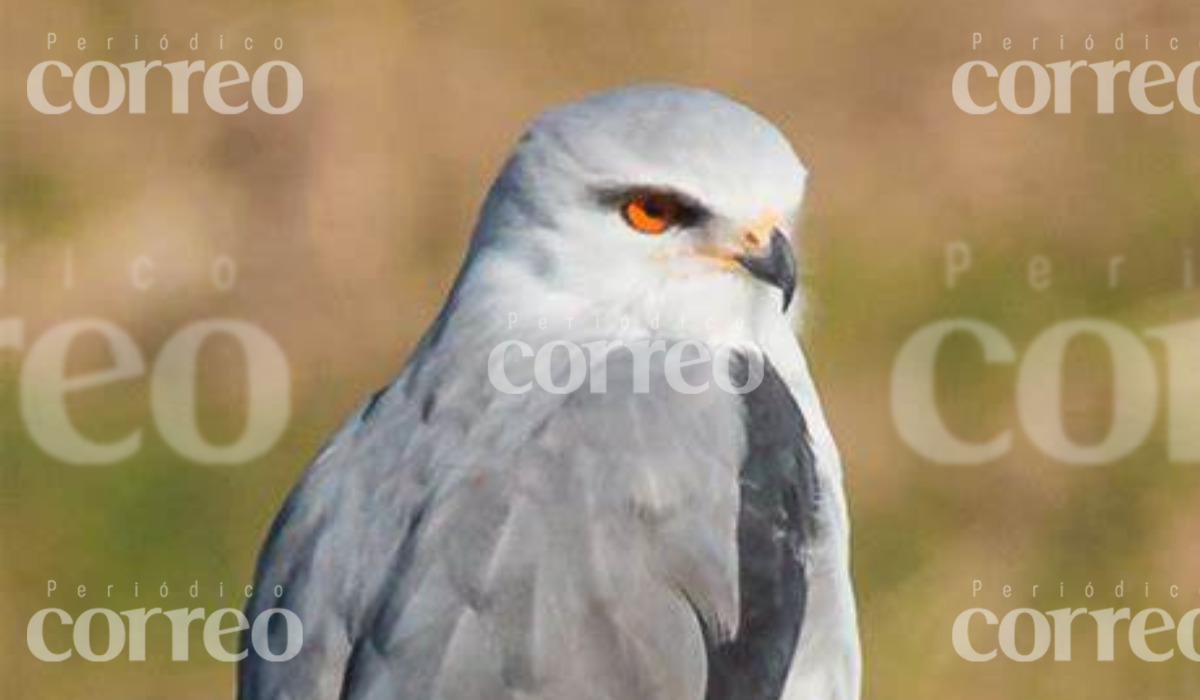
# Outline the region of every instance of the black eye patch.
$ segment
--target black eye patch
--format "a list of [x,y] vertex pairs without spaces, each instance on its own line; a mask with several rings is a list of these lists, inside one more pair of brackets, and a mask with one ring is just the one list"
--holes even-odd
[[663,228],[692,228],[703,224],[711,218],[712,214],[699,200],[674,188],[651,185],[619,186],[599,188],[596,193],[597,200],[602,206],[618,211],[629,224],[642,231],[641,221],[631,221],[630,212],[632,206],[663,224]]

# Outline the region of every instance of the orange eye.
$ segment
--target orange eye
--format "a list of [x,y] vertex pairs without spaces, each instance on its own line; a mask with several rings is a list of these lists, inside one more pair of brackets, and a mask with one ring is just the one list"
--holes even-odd
[[679,202],[670,195],[654,193],[640,193],[634,195],[623,204],[621,211],[627,223],[636,230],[644,234],[659,235],[678,223],[682,217],[683,209]]

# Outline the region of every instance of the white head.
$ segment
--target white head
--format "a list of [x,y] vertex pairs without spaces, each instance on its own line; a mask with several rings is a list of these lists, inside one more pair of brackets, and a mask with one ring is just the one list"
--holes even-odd
[[796,281],[791,239],[807,173],[786,140],[767,120],[742,105],[709,91],[647,84],[599,94],[542,114],[521,140],[490,192],[449,312],[482,315],[530,326],[546,316],[549,333],[594,322],[598,313],[626,333],[664,333],[699,340],[757,340],[765,326],[789,325],[785,313]]

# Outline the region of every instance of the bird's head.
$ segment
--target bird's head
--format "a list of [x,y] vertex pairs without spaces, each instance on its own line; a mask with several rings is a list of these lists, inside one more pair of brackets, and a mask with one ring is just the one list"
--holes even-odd
[[575,324],[594,321],[593,315],[608,315],[608,322],[634,328],[681,326],[680,335],[754,338],[756,325],[779,325],[792,305],[797,275],[792,236],[807,173],[785,138],[765,119],[744,106],[710,91],[648,84],[599,94],[542,114],[521,139],[488,196],[462,283],[479,285],[499,313],[523,314],[522,322],[533,323],[548,314],[551,328],[573,316]]

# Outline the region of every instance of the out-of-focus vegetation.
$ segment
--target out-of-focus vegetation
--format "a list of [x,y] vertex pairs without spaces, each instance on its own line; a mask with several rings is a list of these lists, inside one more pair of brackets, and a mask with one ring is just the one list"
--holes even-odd
[[[813,170],[802,247],[812,301],[805,339],[848,467],[869,698],[1184,699],[1200,694],[1193,662],[1088,661],[1091,638],[1079,632],[1074,662],[967,664],[950,647],[950,623],[966,607],[1121,607],[1106,593],[1122,579],[1135,592],[1148,580],[1158,591],[1146,602],[1133,593],[1124,604],[1182,611],[1200,606],[1199,473],[1194,465],[1168,464],[1161,418],[1150,441],[1119,464],[1068,468],[1038,453],[1016,427],[1013,367],[983,365],[971,343],[950,344],[938,393],[952,426],[975,439],[1014,427],[1015,450],[986,466],[949,468],[926,463],[902,444],[893,426],[887,394],[892,363],[903,340],[930,321],[966,315],[996,324],[1021,350],[1047,326],[1073,317],[1104,316],[1136,330],[1197,316],[1196,293],[1183,287],[1181,261],[1200,241],[1200,118],[1178,109],[1165,116],[1091,114],[1089,86],[1078,87],[1075,115],[967,117],[951,102],[950,77],[963,61],[1165,59],[1177,65],[1200,57],[1197,9],[1189,1],[1012,3],[772,2],[590,2],[196,3],[5,0],[0,69],[0,228],[4,268],[0,316],[24,319],[30,341],[61,320],[98,316],[120,323],[152,360],[168,336],[198,317],[238,317],[257,323],[279,340],[292,362],[294,418],[282,442],[266,456],[241,467],[203,467],[182,460],[149,428],[137,457],[109,467],[76,467],[51,460],[25,436],[16,407],[19,354],[1,351],[0,622],[0,696],[18,699],[181,700],[229,697],[233,669],[196,650],[188,663],[171,662],[160,646],[143,662],[36,662],[25,648],[24,625],[39,608],[237,606],[268,521],[306,461],[357,400],[396,371],[449,288],[486,186],[525,122],[541,109],[594,90],[645,79],[714,87],[749,103],[781,125]],[[165,96],[150,95],[148,115],[38,115],[25,100],[25,76],[41,60],[151,60],[167,57],[260,63],[278,56],[299,66],[305,81],[304,103],[291,115],[214,116],[199,102],[188,115],[167,115]],[[1109,419],[1108,362],[1103,351],[1083,343],[1072,351],[1067,374],[1068,426],[1082,436],[1101,434]],[[145,378],[72,399],[73,418],[90,436],[110,440],[149,422]],[[233,435],[239,421],[238,363],[203,363],[202,422],[213,435]],[[956,240],[972,245],[976,264],[956,290],[944,288],[944,247]],[[232,293],[213,289],[207,267],[221,254],[237,260],[240,280]],[[190,51],[181,47],[196,32],[204,42],[255,36],[256,50]],[[1034,293],[1026,283],[1026,264],[1041,253],[1054,264],[1051,289]],[[144,254],[155,259],[155,289],[140,293],[129,282],[130,264]],[[1151,35],[1160,50],[1107,51],[1120,32]],[[1062,604],[1028,599],[1033,585],[1056,592],[1061,581],[1068,593]],[[1108,259],[1126,255],[1123,284],[1108,288]],[[85,348],[71,359],[80,368],[103,366],[104,355]],[[1051,48],[1000,50],[1004,35],[1024,46],[1036,35]],[[126,48],[75,50],[79,35],[98,48],[110,36]],[[177,49],[144,48],[166,32]],[[971,51],[974,31],[985,33],[989,47]],[[1164,49],[1171,35],[1185,40],[1179,53]],[[1162,592],[1174,583],[1185,591],[1177,601]],[[58,580],[59,592],[47,599],[46,579]],[[972,579],[988,587],[972,601]],[[1083,51],[1089,33],[1103,49]]]

